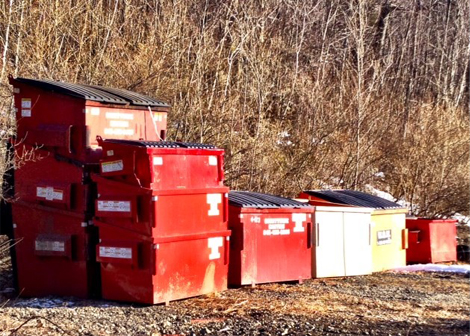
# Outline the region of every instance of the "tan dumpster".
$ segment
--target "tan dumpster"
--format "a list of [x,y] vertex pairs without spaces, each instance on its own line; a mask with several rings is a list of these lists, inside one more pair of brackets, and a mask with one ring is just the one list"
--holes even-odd
[[389,201],[380,197],[357,191],[347,190],[313,190],[300,193],[299,198],[304,199],[308,199],[311,205],[330,206],[340,207],[351,206],[362,208],[372,208],[374,209],[371,215],[371,233],[372,255],[372,271],[375,272],[392,269],[397,267],[406,266],[406,250],[408,246],[408,236],[405,218],[408,210],[397,203]]

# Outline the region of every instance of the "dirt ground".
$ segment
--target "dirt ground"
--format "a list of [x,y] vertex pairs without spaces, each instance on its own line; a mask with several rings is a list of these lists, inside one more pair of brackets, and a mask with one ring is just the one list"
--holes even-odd
[[80,300],[69,298],[20,299],[10,292],[12,281],[11,268],[7,254],[3,253],[0,257],[0,336],[9,335],[181,335],[418,335],[470,335],[470,285],[468,276],[456,274],[430,273],[401,273],[387,272],[348,278],[310,280],[300,284],[269,284],[230,290],[217,294],[174,302],[167,306],[141,306],[103,301]]

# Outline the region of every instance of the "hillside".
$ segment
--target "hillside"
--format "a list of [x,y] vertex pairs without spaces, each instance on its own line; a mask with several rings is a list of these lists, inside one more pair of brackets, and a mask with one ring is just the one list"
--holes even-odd
[[234,189],[246,189],[293,196],[301,190],[328,186],[363,190],[369,184],[410,202],[416,214],[429,216],[459,213],[468,215],[469,193],[469,113],[470,5],[468,1],[444,0],[405,1],[401,0],[309,1],[149,1],[74,0],[54,1],[8,0],[0,3],[0,84],[3,137],[8,137],[14,127],[12,120],[11,88],[7,83],[8,75],[113,86],[133,90],[165,100],[172,105],[169,127],[169,138],[211,143],[226,149],[226,183]]

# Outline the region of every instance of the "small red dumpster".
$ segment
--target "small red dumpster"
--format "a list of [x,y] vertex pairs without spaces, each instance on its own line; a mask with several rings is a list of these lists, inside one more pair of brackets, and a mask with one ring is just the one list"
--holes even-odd
[[147,141],[128,141],[109,139],[104,141],[98,136],[98,141],[103,148],[104,157],[100,162],[101,176],[114,180],[156,190],[170,190],[203,189],[223,186],[224,173],[223,168],[223,159],[224,151],[208,144],[201,144],[161,141],[157,142]]
[[229,195],[229,227],[232,231],[232,241],[230,249],[229,284],[235,286],[284,281],[300,281],[311,278],[312,218],[314,208],[305,203],[298,202],[293,200],[271,195],[251,192],[231,191]]
[[100,162],[101,174],[92,176],[97,185],[98,194],[94,224],[98,226],[100,243],[97,248],[97,260],[101,263],[102,293],[104,299],[154,304],[225,290],[227,286],[228,254],[230,232],[227,228],[228,210],[228,188],[223,186],[222,180],[223,150],[197,144],[139,141],[100,140],[106,158]]
[[426,219],[424,218],[406,218],[406,224],[409,234],[409,246],[407,252],[407,263],[428,263],[449,262],[457,260],[457,251],[456,228],[457,220]]
[[10,78],[10,83],[13,87],[17,122],[17,139],[25,143],[38,146],[62,156],[88,163],[97,161],[100,157],[100,149],[96,140],[97,135],[121,139],[138,139],[159,140],[165,138],[167,114],[169,106],[163,102],[130,91],[105,87],[61,82],[49,80],[41,80],[22,78]]

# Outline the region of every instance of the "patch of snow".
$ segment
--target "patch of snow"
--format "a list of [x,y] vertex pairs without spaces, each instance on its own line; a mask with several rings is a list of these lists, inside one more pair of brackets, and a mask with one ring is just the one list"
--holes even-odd
[[385,199],[399,204],[400,205],[409,209],[411,208],[411,204],[405,200],[401,199],[397,200],[394,196],[389,193],[375,188],[372,185],[368,184],[366,186],[368,192],[369,192],[374,195],[378,196]]
[[458,220],[458,222],[465,225],[470,226],[470,217],[462,215],[463,214],[456,213],[456,214],[452,216],[452,218]]
[[448,265],[426,264],[417,264],[415,265],[410,265],[393,269],[393,271],[402,272],[448,272],[464,274],[470,274],[470,265]]
[[290,135],[287,131],[283,131],[278,134],[279,138],[277,141],[278,146],[279,145],[290,146],[294,146],[293,142],[288,139],[290,136]]
[[378,172],[374,174],[375,177],[384,178],[385,178],[385,176],[384,172]]
[[75,302],[71,301],[61,298],[53,298],[48,297],[44,298],[37,298],[25,299],[19,300],[12,305],[16,307],[41,308],[48,308],[69,307],[74,306]]

